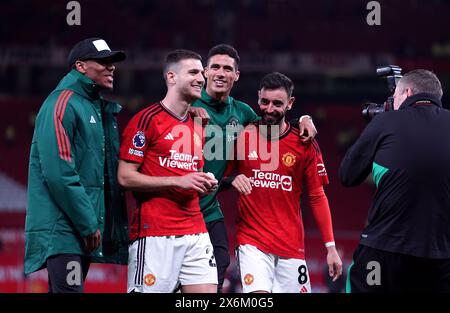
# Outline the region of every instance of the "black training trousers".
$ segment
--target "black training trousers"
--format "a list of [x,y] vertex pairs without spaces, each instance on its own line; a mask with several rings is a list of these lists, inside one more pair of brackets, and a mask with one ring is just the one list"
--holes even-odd
[[228,237],[226,227],[223,219],[221,219],[206,223],[206,225],[214,251],[214,255],[216,262],[217,266],[218,278],[218,293],[221,293],[226,271],[230,263],[230,258],[228,241]]
[[49,257],[46,262],[48,274],[49,293],[82,293],[84,289],[84,282],[88,272],[90,264],[90,257],[81,255],[71,254],[60,254]]
[[362,245],[358,245],[353,257],[353,262],[348,269],[347,284],[347,292],[356,293],[400,293],[404,292],[413,293],[434,293],[438,292],[450,293],[450,259],[434,259],[417,257],[403,254],[385,251]]

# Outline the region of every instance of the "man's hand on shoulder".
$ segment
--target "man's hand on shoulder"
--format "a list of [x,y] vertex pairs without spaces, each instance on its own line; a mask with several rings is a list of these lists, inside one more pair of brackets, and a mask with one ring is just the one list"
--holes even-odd
[[207,111],[203,108],[197,107],[192,107],[192,105],[189,109],[189,113],[195,118],[200,118],[202,122],[203,127],[204,126],[209,122],[210,118],[210,117]]
[[301,140],[304,142],[310,141],[311,139],[315,138],[318,132],[313,122],[311,117],[308,115],[304,115],[299,118],[299,127]]

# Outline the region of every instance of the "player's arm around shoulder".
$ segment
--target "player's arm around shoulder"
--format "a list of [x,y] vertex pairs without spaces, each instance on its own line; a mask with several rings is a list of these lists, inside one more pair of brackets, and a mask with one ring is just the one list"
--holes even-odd
[[199,106],[195,106],[191,105],[189,108],[189,113],[196,121],[197,119],[201,120],[201,124],[204,126],[209,123],[210,117],[210,116],[208,112],[205,108]]
[[300,117],[290,121],[290,125],[296,130],[298,135],[301,139],[302,142],[307,143],[316,138],[318,131],[314,125],[312,117],[308,115],[302,115]]
[[313,122],[313,120],[311,116],[307,115],[302,115],[299,119],[298,125],[299,123],[300,137],[301,137],[303,142],[305,142],[314,139],[317,135],[318,132]]

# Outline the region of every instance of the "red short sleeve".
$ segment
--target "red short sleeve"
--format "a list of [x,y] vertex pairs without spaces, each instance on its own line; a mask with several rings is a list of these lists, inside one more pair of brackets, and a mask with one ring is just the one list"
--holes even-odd
[[[141,164],[143,162],[146,151],[150,141],[149,130],[145,130],[139,127],[138,128],[139,114],[131,119],[123,133],[122,138],[120,150],[120,159]],[[151,129],[151,127],[148,128]]]

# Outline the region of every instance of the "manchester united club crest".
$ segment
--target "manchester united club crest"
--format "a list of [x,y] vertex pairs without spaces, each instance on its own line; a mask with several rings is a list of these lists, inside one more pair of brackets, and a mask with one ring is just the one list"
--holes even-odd
[[254,279],[253,275],[251,274],[246,274],[244,277],[244,283],[247,285],[251,285],[253,283]]
[[134,135],[133,140],[133,144],[135,148],[143,148],[145,146],[146,140],[145,141],[145,136],[144,132],[140,131],[139,131]]
[[154,284],[156,280],[155,276],[152,274],[147,274],[146,276],[145,274],[144,281],[147,286],[151,286],[154,285]]
[[238,127],[236,126],[240,125],[239,120],[235,117],[234,116],[230,118],[228,122],[228,125],[232,127]]
[[296,161],[296,157],[293,153],[289,152],[283,154],[282,159],[283,164],[287,166],[288,167],[290,167],[294,165]]
[[227,142],[232,142],[236,140],[237,140],[238,134],[238,132],[240,124],[239,120],[235,117],[233,115],[228,121],[226,127],[226,138]]

